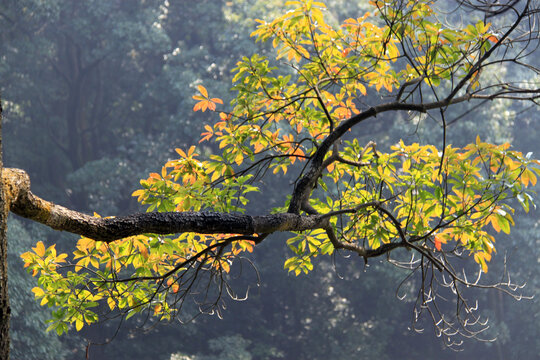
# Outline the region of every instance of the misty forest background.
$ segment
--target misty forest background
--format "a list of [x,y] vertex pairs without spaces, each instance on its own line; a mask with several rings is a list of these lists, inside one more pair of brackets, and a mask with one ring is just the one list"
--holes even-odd
[[[268,19],[284,10],[283,1],[269,0],[84,0],[0,0],[0,88],[4,102],[4,146],[5,166],[28,170],[35,194],[76,210],[103,215],[123,215],[143,210],[130,195],[139,185],[139,180],[174,156],[174,148],[194,145],[204,125],[213,122],[217,114],[192,112],[196,85],[203,84],[211,94],[230,101],[231,69],[242,56],[273,51],[271,44],[256,44],[248,37],[255,27],[254,18]],[[539,331],[540,301],[516,301],[496,291],[478,292],[482,313],[491,319],[487,336],[497,336],[496,343],[467,342],[460,354],[445,348],[427,323],[423,335],[410,330],[414,295],[398,300],[395,293],[405,274],[383,260],[372,261],[366,268],[361,258],[336,257],[322,261],[308,276],[295,277],[282,269],[289,250],[279,235],[259,246],[251,257],[261,275],[260,287],[252,270],[236,285],[250,290],[247,302],[228,301],[221,320],[214,316],[201,316],[186,324],[174,323],[149,327],[144,318],[132,318],[115,334],[119,323],[108,322],[60,337],[44,331],[49,310],[35,302],[31,290],[36,280],[25,272],[19,255],[41,240],[69,252],[78,237],[49,230],[11,215],[9,222],[9,274],[12,309],[12,359],[83,359],[87,344],[113,341],[106,345],[91,345],[90,359],[210,360],[289,359],[536,359],[540,351]],[[449,142],[459,147],[473,141],[477,134],[491,143],[511,142],[515,149],[540,157],[538,110],[500,100],[482,104],[481,116],[467,116],[474,104],[462,105],[449,128]],[[515,281],[526,282],[525,295],[540,295],[539,210],[516,214],[516,225],[511,235],[497,234],[497,253],[486,276],[496,278],[503,272],[505,259]],[[441,127],[429,119],[400,115],[375,118],[364,124],[360,144],[374,139],[383,151],[397,141],[441,144]],[[334,23],[362,15],[368,8],[367,1],[332,0],[327,2]],[[285,181],[276,174],[260,202],[253,202],[252,210],[259,213],[283,201]],[[406,285],[399,294],[408,294]]]

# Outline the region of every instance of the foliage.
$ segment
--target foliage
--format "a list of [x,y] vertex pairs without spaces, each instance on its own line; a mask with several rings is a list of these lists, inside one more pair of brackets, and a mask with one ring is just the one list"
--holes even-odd
[[[456,29],[445,29],[435,22],[430,2],[401,2],[400,8],[373,1],[374,14],[346,20],[339,29],[325,23],[323,3],[308,1],[289,1],[292,10],[270,22],[262,21],[252,35],[261,41],[271,41],[277,55],[272,61],[258,54],[243,58],[236,66],[233,89],[237,94],[230,112],[216,111],[222,100],[210,96],[205,86],[199,85],[193,110],[219,112],[219,119],[212,125],[206,125],[200,142],[210,142],[209,148],[176,149],[180,158],[166,162],[160,173],[152,173],[133,194],[152,211],[194,211],[245,212],[252,192],[261,191],[258,181],[271,170],[274,174],[298,176],[292,198],[275,212],[289,211],[321,214],[321,228],[295,234],[287,242],[293,253],[283,266],[297,275],[313,270],[313,257],[332,254],[340,248],[359,253],[367,260],[401,247],[414,250],[434,269],[450,274],[453,284],[471,285],[457,276],[447,256],[467,252],[486,273],[495,247],[489,228],[509,234],[513,222],[513,205],[506,200],[515,198],[527,212],[533,200],[526,188],[537,183],[538,162],[510,148],[510,144],[494,145],[478,141],[461,149],[444,144],[441,150],[431,145],[397,143],[388,153],[379,151],[373,142],[363,146],[349,132],[359,122],[380,112],[405,110],[422,112],[446,107],[454,102],[487,98],[481,91],[493,85],[484,85],[479,66],[501,39],[489,31],[490,25],[481,21]],[[221,294],[230,290],[227,274],[234,259],[264,239],[267,235],[242,236],[234,234],[209,235],[186,233],[175,236],[141,235],[109,243],[80,238],[72,261],[41,242],[22,256],[33,275],[39,275],[39,287],[32,289],[42,304],[55,307],[50,328],[62,334],[73,324],[77,330],[98,320],[97,307],[106,302],[111,316],[124,315],[128,318],[143,311],[165,320],[179,315],[187,296],[193,293],[202,313],[217,310]],[[423,86],[433,90],[445,82],[462,84],[452,89],[447,101],[415,102],[414,91]],[[375,93],[396,95],[396,101],[365,108],[361,99]],[[286,68],[278,69],[279,60],[286,61]],[[414,48],[414,57],[406,52]]]
[[32,233],[26,230],[20,221],[10,218],[8,236],[12,239],[18,239],[9,246],[9,276],[11,283],[19,286],[9,286],[10,298],[12,302],[11,343],[11,356],[15,359],[61,359],[65,358],[67,350],[64,344],[54,334],[45,332],[45,326],[48,314],[41,309],[37,303],[27,296],[36,284],[28,278],[21,266],[20,254],[29,248],[36,238],[44,237],[44,232],[37,230],[35,226],[31,227]]
[[[498,146],[482,143],[478,137],[476,144],[472,144],[461,150],[447,146],[444,157],[432,146],[420,146],[416,144],[405,146],[402,142],[394,147],[395,153],[378,155],[377,161],[370,161],[371,166],[362,166],[360,171],[352,172],[350,167],[339,164],[329,173],[335,183],[341,182],[345,184],[338,204],[329,197],[315,208],[323,213],[353,213],[347,226],[340,225],[344,236],[350,239],[362,238],[367,240],[369,248],[376,249],[396,238],[403,238],[405,233],[420,234],[427,240],[422,246],[434,246],[436,250],[442,251],[442,243],[455,247],[454,241],[468,251],[485,272],[493,251],[495,239],[483,228],[491,223],[495,231],[509,233],[514,209],[507,204],[495,205],[507,196],[505,189],[508,185],[512,189],[509,195],[517,197],[528,212],[532,196],[521,191],[530,183],[535,184],[539,169],[529,170],[526,166],[537,162],[523,157],[519,152],[507,151],[509,144]],[[324,232],[316,230],[293,237],[286,242],[298,256],[288,259],[284,266],[297,274],[312,269],[310,258],[318,254],[333,253],[332,245]],[[356,182],[350,179],[343,181],[342,177],[347,173],[362,181]]]
[[[120,2],[53,0],[9,1],[2,8],[0,51],[4,54],[0,65],[5,115],[5,155],[8,163],[39,175],[44,180],[34,183],[35,190],[48,194],[52,200],[81,210],[114,213],[132,211],[136,203],[128,198],[136,185],[132,179],[142,177],[175,146],[183,145],[200,130],[193,130],[202,117],[188,111],[193,105],[186,93],[199,82],[223,79],[214,83],[212,89],[221,92],[227,89],[230,56],[224,48],[234,43],[235,33],[230,29],[235,25],[225,23],[218,1],[199,1],[196,6],[175,2],[129,0]],[[193,19],[212,18],[204,29],[194,25]],[[223,35],[210,38],[204,32]]]

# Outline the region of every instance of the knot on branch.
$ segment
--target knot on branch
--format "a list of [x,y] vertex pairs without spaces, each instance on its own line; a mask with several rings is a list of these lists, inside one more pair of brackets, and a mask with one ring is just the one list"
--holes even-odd
[[15,207],[19,202],[23,198],[27,195],[30,190],[30,179],[28,175],[24,170],[13,168],[2,168],[2,184],[4,192],[5,200],[7,204],[8,208]]

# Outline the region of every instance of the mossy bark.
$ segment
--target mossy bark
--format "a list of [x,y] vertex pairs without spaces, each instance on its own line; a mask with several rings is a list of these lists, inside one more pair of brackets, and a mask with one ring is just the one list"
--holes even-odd
[[65,231],[85,236],[95,240],[109,242],[130,236],[147,233],[166,234],[189,232],[209,234],[241,234],[245,235],[273,233],[279,231],[302,231],[311,229],[324,228],[328,225],[328,219],[315,215],[301,215],[286,213],[257,216],[229,213],[201,212],[164,212],[138,213],[127,216],[100,218],[68,209],[40,198],[32,193],[30,189],[30,180],[26,172],[20,169],[4,168],[1,179],[10,211],[18,215],[44,224],[56,230]]

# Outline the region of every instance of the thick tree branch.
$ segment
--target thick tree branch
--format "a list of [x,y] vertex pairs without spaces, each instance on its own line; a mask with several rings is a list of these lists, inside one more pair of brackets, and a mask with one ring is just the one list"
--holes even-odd
[[122,217],[99,218],[68,209],[39,198],[30,191],[30,179],[24,170],[5,168],[2,174],[2,178],[10,209],[14,213],[41,223],[55,229],[82,235],[99,241],[110,242],[126,237],[145,233],[166,234],[189,232],[209,234],[266,234],[281,231],[301,231],[325,227],[328,221],[320,216],[304,216],[288,213],[254,216],[239,214],[204,212],[188,212],[140,213]]

